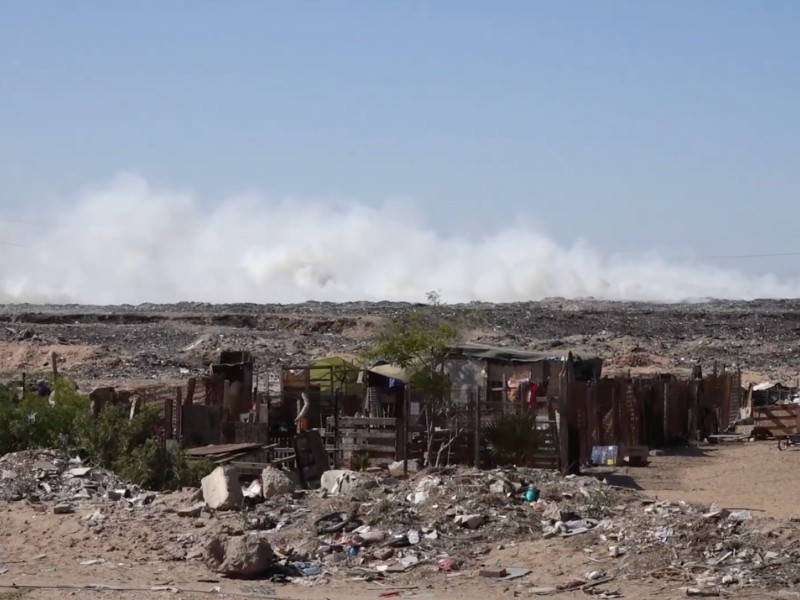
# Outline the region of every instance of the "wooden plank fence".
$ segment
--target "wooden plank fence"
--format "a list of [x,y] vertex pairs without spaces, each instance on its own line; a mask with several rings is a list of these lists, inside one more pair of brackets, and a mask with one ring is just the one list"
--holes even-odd
[[798,419],[800,419],[800,412],[797,405],[791,404],[786,404],[782,405],[777,405],[758,407],[753,408],[754,429],[767,433],[775,438],[783,438],[787,437],[791,434],[800,433],[800,429],[798,426]]

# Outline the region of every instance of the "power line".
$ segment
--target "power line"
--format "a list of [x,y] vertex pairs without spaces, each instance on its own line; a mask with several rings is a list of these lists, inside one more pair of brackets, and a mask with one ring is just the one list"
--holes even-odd
[[32,221],[20,219],[10,218],[0,216],[0,221],[7,223],[15,224],[30,225],[34,225],[36,224]]
[[784,253],[773,253],[753,254],[731,255],[703,256],[697,257],[698,259],[705,260],[739,259],[760,258],[796,257],[800,256],[800,252],[786,252]]
[[0,245],[6,246],[21,247],[30,247],[28,246],[23,244],[19,244],[17,243],[0,241]]
[[[736,255],[716,255],[694,256],[675,256],[672,260],[685,260],[689,259],[696,260],[716,260],[739,259],[766,258],[795,257],[800,257],[800,252],[785,252],[781,253],[742,254]],[[612,256],[640,255],[642,253],[638,251],[613,252]]]

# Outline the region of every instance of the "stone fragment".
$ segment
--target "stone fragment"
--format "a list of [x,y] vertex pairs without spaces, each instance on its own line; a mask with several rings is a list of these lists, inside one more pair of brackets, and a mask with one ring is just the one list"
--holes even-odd
[[347,470],[330,470],[322,473],[320,487],[332,495],[349,495],[358,489],[368,490],[377,487],[376,479],[365,474]]
[[242,578],[255,578],[267,571],[272,563],[274,558],[273,550],[265,537],[260,534],[247,534],[240,536],[225,538],[217,535],[211,539],[206,546],[205,553],[206,566],[213,571],[229,577]]
[[380,560],[382,561],[387,560],[394,555],[394,549],[390,547],[383,547],[385,548],[380,548],[373,551],[373,555],[376,560]]
[[[404,461],[396,461],[390,464],[388,468],[390,474],[394,477],[403,477],[405,474],[404,465]],[[407,469],[408,475],[414,475],[420,471],[419,463],[415,460],[410,460],[407,464]]]
[[497,494],[506,494],[507,492],[506,485],[501,481],[494,481],[489,488],[490,493]]
[[204,507],[204,503],[198,503],[192,506],[180,508],[176,512],[177,516],[187,518],[197,518],[201,516]]
[[262,471],[261,480],[262,493],[265,498],[271,498],[275,496],[286,494],[293,492],[295,488],[294,482],[282,470],[269,466]]
[[479,570],[479,576],[486,578],[501,578],[506,576],[507,572],[505,568],[493,569],[488,568]]
[[53,511],[54,514],[70,514],[74,512],[74,508],[71,504],[65,503],[59,503],[54,506]]
[[469,529],[475,529],[481,526],[484,522],[484,516],[477,514],[470,515],[460,515],[456,516],[454,520],[455,524],[456,524]]
[[236,510],[243,504],[243,495],[241,486],[239,482],[239,475],[236,469],[229,467],[218,467],[210,474],[201,480],[204,501],[211,508],[215,510]]

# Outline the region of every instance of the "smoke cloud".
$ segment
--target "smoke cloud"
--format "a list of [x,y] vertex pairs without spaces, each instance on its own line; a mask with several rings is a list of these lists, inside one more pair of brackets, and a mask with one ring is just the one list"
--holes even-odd
[[278,302],[370,300],[421,301],[428,290],[439,290],[446,302],[490,301],[497,302],[537,300],[547,297],[593,297],[614,300],[675,301],[710,297],[736,299],[800,297],[800,281],[766,276],[748,276],[739,272],[701,264],[669,262],[655,256],[610,260],[583,243],[568,248],[521,226],[491,234],[479,240],[437,232],[423,225],[407,207],[388,204],[379,210],[355,203],[309,201],[292,199],[273,201],[247,194],[212,204],[201,203],[191,192],[155,189],[144,178],[126,173],[100,188],[90,189],[46,215],[22,241],[0,220],[0,240],[20,241],[28,247],[0,246],[0,302],[79,302],[104,304],[191,301],[224,302]]

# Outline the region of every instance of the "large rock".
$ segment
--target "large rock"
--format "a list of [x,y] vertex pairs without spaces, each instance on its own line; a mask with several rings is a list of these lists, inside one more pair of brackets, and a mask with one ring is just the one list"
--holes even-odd
[[216,510],[235,510],[241,507],[243,503],[243,495],[238,472],[236,469],[229,467],[218,467],[210,474],[202,479],[201,486],[204,500],[209,507]]
[[274,555],[271,547],[264,535],[253,533],[227,538],[216,536],[209,541],[205,549],[205,557],[206,565],[213,571],[229,577],[240,578],[252,578],[257,577],[268,570],[274,559]]
[[268,466],[262,471],[261,480],[262,491],[264,498],[270,498],[275,496],[293,492],[295,488],[294,482],[282,471],[274,467]]

